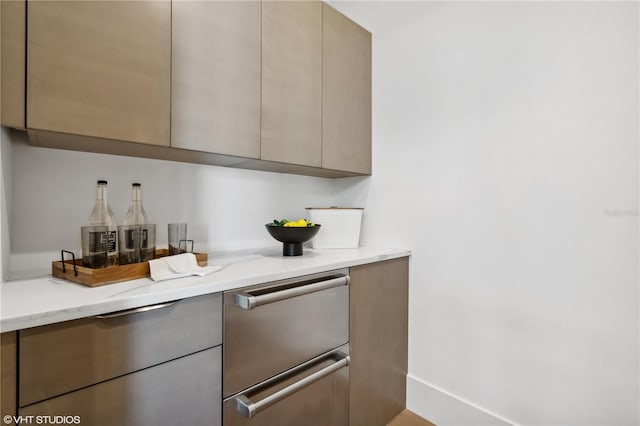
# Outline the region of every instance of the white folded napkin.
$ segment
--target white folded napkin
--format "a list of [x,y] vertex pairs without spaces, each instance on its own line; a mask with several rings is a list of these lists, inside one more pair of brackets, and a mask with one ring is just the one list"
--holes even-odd
[[204,276],[223,268],[220,266],[210,266],[202,267],[198,266],[196,256],[192,253],[184,253],[179,255],[167,256],[149,261],[150,271],[151,278],[155,281],[159,281],[195,275],[200,276]]

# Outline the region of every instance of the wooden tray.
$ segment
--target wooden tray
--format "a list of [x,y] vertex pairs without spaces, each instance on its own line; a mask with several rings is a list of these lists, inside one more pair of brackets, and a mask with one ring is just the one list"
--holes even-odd
[[[148,262],[144,262],[127,265],[117,265],[109,267],[93,269],[82,266],[82,259],[76,259],[76,263],[77,277],[74,273],[74,266],[72,260],[65,260],[65,272],[63,272],[63,261],[52,261],[52,274],[54,277],[61,278],[90,287],[94,287],[147,277],[150,277],[150,270]],[[194,253],[199,266],[206,266],[208,261],[208,255],[205,253]],[[168,255],[168,249],[156,249],[156,254],[155,258],[160,258]]]

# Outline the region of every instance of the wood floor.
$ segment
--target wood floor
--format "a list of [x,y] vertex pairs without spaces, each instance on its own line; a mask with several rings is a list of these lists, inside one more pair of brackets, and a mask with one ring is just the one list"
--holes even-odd
[[437,426],[432,423],[418,416],[410,411],[405,409],[389,423],[388,422],[387,426]]

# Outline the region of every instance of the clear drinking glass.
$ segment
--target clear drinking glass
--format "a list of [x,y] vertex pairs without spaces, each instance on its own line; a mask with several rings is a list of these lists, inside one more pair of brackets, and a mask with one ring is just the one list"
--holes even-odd
[[168,235],[169,251],[169,255],[173,255],[187,252],[187,223],[169,223],[168,226]]

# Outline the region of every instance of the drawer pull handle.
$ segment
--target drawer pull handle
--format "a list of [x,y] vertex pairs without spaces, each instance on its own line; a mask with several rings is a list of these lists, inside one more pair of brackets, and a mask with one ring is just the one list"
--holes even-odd
[[155,310],[169,307],[174,305],[181,300],[174,301],[147,306],[121,311],[93,316],[93,318],[102,319],[107,319],[119,317],[139,313],[146,312]]
[[350,280],[349,275],[344,275],[326,280],[296,287],[279,290],[258,295],[252,295],[251,292],[239,292],[234,294],[234,303],[241,308],[249,310],[259,306],[291,298],[328,289],[349,284]]
[[241,394],[234,398],[236,402],[237,409],[245,418],[251,418],[261,411],[271,406],[319,380],[331,374],[340,369],[349,365],[351,360],[349,356],[339,353],[340,357],[337,361],[330,365],[290,385],[265,397],[259,401],[253,402],[245,395]]

